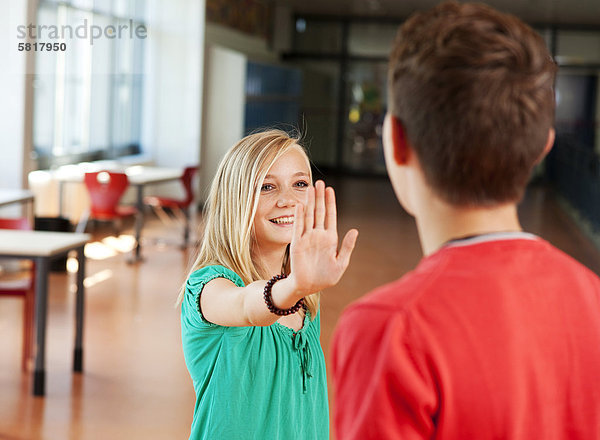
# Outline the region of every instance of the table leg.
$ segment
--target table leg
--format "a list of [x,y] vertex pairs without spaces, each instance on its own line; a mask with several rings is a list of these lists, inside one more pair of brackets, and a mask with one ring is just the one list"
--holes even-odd
[[77,372],[83,372],[83,334],[84,312],[84,294],[85,262],[84,247],[82,247],[77,249],[77,253],[78,269],[76,277],[77,292],[76,295],[75,341],[73,371]]
[[59,180],[58,185],[58,216],[62,218],[64,210],[63,205],[63,201],[64,197],[63,193],[64,187],[64,182]]
[[80,233],[84,233],[90,216],[90,209],[86,209],[82,214],[80,218],[76,227],[75,232]]
[[36,268],[35,293],[35,313],[34,317],[35,327],[35,365],[33,379],[33,394],[37,396],[43,396],[45,393],[45,346],[46,328],[47,306],[47,298],[49,263],[48,258],[42,257],[35,258]]
[[137,262],[142,259],[141,254],[141,231],[143,226],[144,220],[143,190],[143,185],[137,185],[137,209],[138,211],[135,218],[135,246],[134,253],[133,262]]
[[34,225],[35,221],[35,212],[34,199],[30,199],[29,203],[26,203],[26,212],[25,216],[29,219],[31,223],[29,224]]

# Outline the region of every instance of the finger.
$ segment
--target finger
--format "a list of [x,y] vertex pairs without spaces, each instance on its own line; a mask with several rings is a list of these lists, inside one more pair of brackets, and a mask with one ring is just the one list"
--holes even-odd
[[352,252],[355,246],[358,235],[358,230],[352,229],[347,232],[342,242],[342,244],[337,256],[338,261],[341,265],[343,272],[346,269],[349,263]]
[[315,187],[315,228],[323,229],[325,226],[324,222],[325,222],[326,211],[325,200],[325,185],[323,181],[320,180],[316,182]]
[[301,203],[297,203],[294,208],[294,219],[292,235],[292,245],[296,242],[301,238],[304,228],[304,208]]
[[309,187],[307,191],[307,200],[305,208],[304,217],[304,227],[303,232],[313,229],[314,225],[315,198],[315,187]]
[[325,223],[325,229],[330,230],[336,231],[337,225],[337,215],[335,193],[332,187],[328,187],[325,191],[326,216]]

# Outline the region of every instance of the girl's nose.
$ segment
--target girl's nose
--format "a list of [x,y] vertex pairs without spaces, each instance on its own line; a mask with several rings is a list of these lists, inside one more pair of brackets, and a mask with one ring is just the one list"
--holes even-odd
[[280,208],[287,207],[291,207],[295,206],[296,201],[294,199],[287,197],[280,197],[277,201],[276,205]]
[[286,207],[294,207],[297,202],[298,201],[296,196],[292,190],[288,188],[288,190],[283,191],[280,193],[276,203],[277,207],[281,208]]

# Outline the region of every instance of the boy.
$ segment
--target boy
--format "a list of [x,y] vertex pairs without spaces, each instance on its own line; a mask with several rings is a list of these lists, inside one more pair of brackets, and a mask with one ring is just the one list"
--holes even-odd
[[531,170],[553,146],[554,82],[556,68],[541,38],[520,20],[479,4],[461,4],[450,2],[413,16],[402,26],[392,49],[389,70],[389,109],[384,128],[384,147],[388,174],[401,205],[415,217],[425,257],[414,271],[358,301],[345,311],[335,332],[332,359],[336,391],[335,422],[339,439],[479,439],[600,439],[600,281],[593,273],[540,238],[521,231],[515,206],[522,196]]

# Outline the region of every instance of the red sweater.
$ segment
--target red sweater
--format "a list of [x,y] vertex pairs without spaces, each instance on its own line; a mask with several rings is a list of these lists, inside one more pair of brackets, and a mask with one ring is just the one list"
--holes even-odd
[[399,280],[378,289],[352,305],[344,312],[334,335],[332,358],[336,392],[335,423],[339,440],[433,439],[460,440],[512,439],[517,440],[600,439],[600,279],[590,271],[543,240],[523,235],[517,238],[472,240],[447,246],[421,261],[416,269]]

